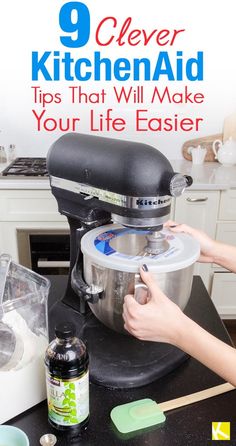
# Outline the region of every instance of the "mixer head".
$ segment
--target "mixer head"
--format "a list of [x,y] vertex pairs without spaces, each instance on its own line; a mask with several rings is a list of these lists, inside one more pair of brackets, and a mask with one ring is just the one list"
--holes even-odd
[[88,225],[97,220],[109,221],[111,216],[116,223],[136,229],[160,230],[169,216],[172,196],[177,197],[192,183],[192,178],[174,172],[171,165],[165,156],[156,149],[145,144],[73,133],[69,133],[61,137],[52,145],[47,158],[47,163],[52,191],[58,201],[59,209],[61,213],[81,221]]

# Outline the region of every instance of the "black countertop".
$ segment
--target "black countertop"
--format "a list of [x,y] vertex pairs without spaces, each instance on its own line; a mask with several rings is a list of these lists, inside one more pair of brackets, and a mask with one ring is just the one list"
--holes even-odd
[[[151,398],[159,402],[165,401],[214,386],[223,382],[219,377],[195,360],[191,358],[175,370],[152,384],[136,389],[114,390],[91,384],[90,389],[90,421],[88,429],[79,437],[73,441],[53,430],[47,420],[47,404],[43,402],[20,415],[7,423],[18,427],[25,431],[29,438],[31,446],[38,446],[41,435],[51,432],[58,437],[57,446],[67,446],[71,444],[83,446],[116,446],[120,445],[135,446],[172,446],[176,445],[183,446],[195,446],[212,445],[211,432],[213,421],[231,421],[231,440],[227,444],[236,444],[236,395],[235,391],[185,407],[168,412],[166,421],[163,426],[150,430],[130,438],[122,438],[115,432],[110,420],[110,411],[114,406],[143,398]],[[209,297],[203,284],[199,277],[194,277],[192,293],[186,311],[189,316],[214,335],[230,344],[230,339],[212,302]],[[52,285],[49,300],[49,307],[54,302],[62,297],[66,279],[62,276],[54,276],[51,281]]]

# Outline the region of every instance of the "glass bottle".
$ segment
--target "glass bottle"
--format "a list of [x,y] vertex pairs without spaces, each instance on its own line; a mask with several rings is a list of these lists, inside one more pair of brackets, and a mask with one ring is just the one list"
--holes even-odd
[[88,366],[89,362],[87,350],[83,342],[75,336],[76,331],[74,325],[70,323],[61,323],[56,326],[55,331],[56,338],[50,343],[46,351],[45,357],[47,390],[48,412],[48,416],[50,424],[57,429],[69,432],[79,432],[87,427],[89,418],[89,375]]

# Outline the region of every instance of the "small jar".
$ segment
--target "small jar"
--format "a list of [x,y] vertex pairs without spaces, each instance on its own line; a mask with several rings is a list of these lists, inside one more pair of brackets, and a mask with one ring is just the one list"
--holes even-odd
[[16,156],[16,148],[14,144],[10,144],[8,150],[8,161],[11,162],[15,160]]
[[7,158],[4,146],[0,146],[0,163],[5,163],[7,162]]

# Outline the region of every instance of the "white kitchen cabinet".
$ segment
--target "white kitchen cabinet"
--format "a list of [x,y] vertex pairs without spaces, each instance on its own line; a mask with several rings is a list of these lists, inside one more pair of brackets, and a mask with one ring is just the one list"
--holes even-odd
[[[236,246],[236,189],[230,189],[226,191],[188,191],[184,193],[182,197],[176,199],[175,206],[175,220],[181,223],[185,223],[202,230],[214,239],[218,240],[224,243]],[[219,313],[222,318],[236,318],[236,275],[215,264],[204,264],[196,263],[194,273],[201,276],[209,293],[215,304]]]
[[6,252],[11,255],[12,259],[17,262],[19,261],[19,233],[23,231],[28,232],[34,232],[38,231],[39,233],[56,232],[60,232],[64,233],[69,230],[67,219],[63,216],[59,214],[56,200],[51,193],[51,190],[14,190],[0,190],[0,232],[0,253]]
[[236,275],[232,273],[226,272],[215,272],[213,278],[212,291],[211,296],[214,303],[219,313],[223,319],[231,319],[236,318]]
[[175,210],[175,218],[177,222],[182,223],[186,223],[194,227],[196,227],[205,231],[211,236],[214,237],[216,232],[216,224],[218,212],[220,193],[219,191],[187,191],[181,196],[176,199]]
[[[217,265],[213,265],[213,270],[214,274],[213,279],[211,295],[220,314],[225,319],[229,318],[233,319],[236,318],[236,274],[230,273]],[[217,224],[216,239],[230,245],[236,246],[236,189],[229,189],[226,191],[222,191],[221,193],[219,209],[219,215]]]
[[[236,246],[236,222],[223,222],[219,221],[217,224],[216,236],[216,240],[217,240],[226,244]],[[223,268],[223,267],[214,263],[212,266],[214,270],[212,271],[216,270],[219,271],[219,270],[223,271],[227,271],[227,270]]]
[[236,221],[234,222],[221,222],[217,223],[216,239],[224,243],[236,246]]
[[27,221],[25,222],[34,221],[42,222],[40,221],[58,221],[65,222],[67,219],[59,214],[58,209],[57,202],[50,190],[0,190],[0,203],[1,215],[0,217],[1,221]]
[[236,189],[229,189],[226,191],[222,191],[221,194],[219,212],[219,220],[236,221]]
[[[175,204],[175,220],[179,223],[185,223],[189,225],[202,230],[206,232],[210,237],[215,238],[216,232],[216,226],[220,195],[220,191],[186,191],[182,196],[177,198]],[[209,264],[196,263],[194,273],[201,276],[207,289],[210,290],[211,274],[211,265]]]

